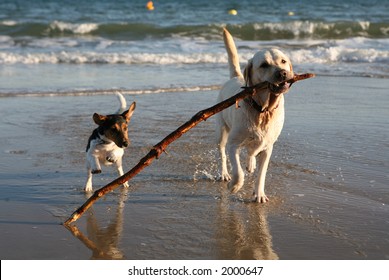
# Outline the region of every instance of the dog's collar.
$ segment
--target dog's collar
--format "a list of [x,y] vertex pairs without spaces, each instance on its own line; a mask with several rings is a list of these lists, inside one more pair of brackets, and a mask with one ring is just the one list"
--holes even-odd
[[260,114],[260,113],[267,112],[265,111],[271,112],[277,109],[279,105],[279,102],[277,102],[277,105],[273,108],[270,111],[268,107],[264,108],[259,104],[250,96],[244,99],[244,101],[252,108]]
[[247,103],[245,104],[247,104],[255,110],[259,112],[260,113],[264,112],[266,110],[263,110],[262,106],[255,101],[251,96],[248,97],[243,100]]
[[113,142],[105,137],[105,136],[98,133],[97,136],[100,145],[104,145],[112,143]]
[[[265,111],[267,109],[263,109],[262,105],[258,104],[252,97],[253,96],[249,96],[243,99],[245,100],[243,101],[256,111],[260,114],[261,113]],[[245,87],[247,88],[252,86],[251,79],[247,80],[246,79],[246,83]]]

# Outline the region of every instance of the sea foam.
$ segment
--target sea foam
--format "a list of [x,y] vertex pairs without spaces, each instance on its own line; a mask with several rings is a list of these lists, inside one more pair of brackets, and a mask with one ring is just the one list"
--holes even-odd
[[48,34],[51,31],[70,32],[76,34],[87,34],[98,29],[99,25],[95,23],[85,23],[75,24],[66,22],[58,21],[53,21],[49,26],[47,30]]
[[[57,63],[80,64],[147,64],[158,65],[181,64],[228,64],[227,54],[223,50],[217,53],[206,52],[198,53],[162,53],[140,52],[136,53],[132,52],[82,51],[68,51],[34,52],[20,52],[0,51],[0,63],[7,64],[12,64],[19,63],[24,64]],[[363,63],[367,62],[374,63],[389,63],[389,50],[374,48],[367,46],[350,46],[347,44],[338,43],[330,45],[319,45],[311,47],[295,49],[293,48],[284,50],[295,64],[308,63],[325,64],[337,62],[352,63]],[[250,59],[255,51],[251,50],[246,50],[240,51],[240,60],[243,64]],[[7,42],[7,38],[0,38],[0,43]]]

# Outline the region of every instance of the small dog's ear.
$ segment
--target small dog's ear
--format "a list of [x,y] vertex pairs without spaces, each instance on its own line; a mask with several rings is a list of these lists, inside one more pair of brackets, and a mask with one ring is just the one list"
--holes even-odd
[[243,73],[244,79],[246,83],[246,86],[252,86],[251,78],[252,68],[253,67],[252,64],[252,60],[251,58],[248,62],[248,63],[245,68]]
[[126,119],[127,123],[129,123],[134,111],[136,107],[136,102],[133,102],[130,106],[130,108],[126,111],[122,113],[122,116]]
[[103,115],[100,115],[96,113],[94,113],[93,118],[94,122],[98,125],[102,125],[107,119],[107,117]]

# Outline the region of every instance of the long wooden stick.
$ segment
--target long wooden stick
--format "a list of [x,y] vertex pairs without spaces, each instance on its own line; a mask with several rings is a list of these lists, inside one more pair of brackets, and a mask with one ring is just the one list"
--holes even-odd
[[[199,123],[206,120],[210,117],[237,103],[238,101],[255,94],[257,90],[263,89],[269,86],[269,82],[263,82],[251,87],[245,87],[242,91],[228,99],[225,100],[207,109],[200,111],[196,114],[188,121],[174,131],[153,147],[147,155],[141,159],[139,163],[126,173],[105,186],[95,191],[93,195],[64,222],[64,225],[68,225],[77,220],[91,207],[93,203],[106,194],[112,191],[135,176],[146,167],[151,164],[154,159],[158,159],[161,154],[167,147],[171,143],[176,140]],[[297,81],[309,78],[314,77],[314,74],[306,73],[308,74],[296,75],[292,79],[287,81],[288,83],[292,84]]]

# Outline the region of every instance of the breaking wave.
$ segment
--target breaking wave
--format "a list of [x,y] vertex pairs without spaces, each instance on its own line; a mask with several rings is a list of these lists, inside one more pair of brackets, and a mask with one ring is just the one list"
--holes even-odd
[[[159,65],[182,64],[227,64],[228,62],[226,53],[222,50],[224,52],[212,53],[150,53],[114,52],[76,51],[42,52],[27,52],[29,53],[0,51],[0,63],[5,64],[58,64],[62,63],[67,64],[128,64],[143,65],[141,64]],[[331,46],[317,46],[308,48],[292,49],[286,49],[285,51],[290,57],[293,62],[299,64],[309,63],[316,64],[325,64],[337,62],[352,63],[389,63],[389,51],[384,49],[368,48],[362,48],[359,46],[349,46],[342,44]],[[253,50],[240,51],[240,61],[244,62],[251,58]]]

